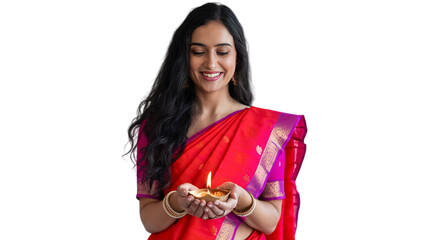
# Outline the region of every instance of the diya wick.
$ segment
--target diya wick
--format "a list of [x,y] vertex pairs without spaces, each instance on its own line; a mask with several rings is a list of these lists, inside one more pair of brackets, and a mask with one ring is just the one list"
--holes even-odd
[[198,190],[189,191],[190,194],[196,198],[200,200],[204,200],[207,202],[213,202],[217,200],[224,202],[229,198],[230,192],[230,191],[219,189],[212,189],[211,186],[211,170],[208,175],[207,182],[207,188],[198,189]]

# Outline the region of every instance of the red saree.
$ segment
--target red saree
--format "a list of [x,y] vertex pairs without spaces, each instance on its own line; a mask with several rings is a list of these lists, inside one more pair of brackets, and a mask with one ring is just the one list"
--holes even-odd
[[[303,115],[293,115],[255,107],[250,107],[243,110],[237,111],[209,126],[193,136],[188,140],[184,153],[171,167],[171,184],[164,194],[176,189],[181,184],[188,182],[200,188],[205,187],[207,174],[212,171],[212,184],[214,188],[227,181],[234,182],[253,194],[255,198],[263,199],[283,199],[282,215],[275,232],[267,236],[255,230],[249,239],[294,239],[300,202],[295,182],[306,148],[303,140],[306,134],[306,125]],[[244,220],[231,213],[225,217],[212,220],[204,220],[188,215],[180,219],[163,232],[152,234],[149,239],[153,240],[178,239],[233,239],[239,226]],[[282,162],[278,158],[283,158],[283,175],[279,181],[267,182],[271,174]],[[137,197],[155,197],[139,182]]]

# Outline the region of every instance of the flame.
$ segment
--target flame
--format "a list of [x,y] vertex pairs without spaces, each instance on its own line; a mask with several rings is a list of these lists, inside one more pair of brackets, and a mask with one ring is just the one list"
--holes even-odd
[[207,188],[211,188],[211,170],[208,175],[207,182]]

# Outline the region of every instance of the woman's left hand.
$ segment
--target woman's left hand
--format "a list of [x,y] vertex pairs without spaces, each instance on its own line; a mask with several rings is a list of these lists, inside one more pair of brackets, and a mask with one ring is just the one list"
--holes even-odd
[[229,190],[231,191],[229,199],[225,202],[222,202],[217,200],[213,202],[208,202],[207,205],[204,210],[205,212],[202,219],[206,219],[210,218],[212,219],[221,217],[225,216],[231,212],[237,205],[239,197],[240,190],[239,186],[231,182],[226,182],[217,187],[220,189]]

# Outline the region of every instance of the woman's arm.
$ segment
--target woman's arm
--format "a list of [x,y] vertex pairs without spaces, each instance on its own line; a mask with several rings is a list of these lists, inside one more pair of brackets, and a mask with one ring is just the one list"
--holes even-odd
[[[140,217],[143,224],[146,230],[151,233],[155,233],[160,232],[166,229],[172,225],[177,219],[169,216],[164,210],[162,201],[155,199],[147,198],[141,197],[143,198],[139,198],[140,204]],[[169,202],[174,211],[179,212],[187,211],[186,213],[200,218],[203,214],[206,203],[207,202],[196,199],[189,195],[189,191],[198,189],[194,185],[187,183],[181,185],[177,188],[177,192],[171,194],[169,198]]]
[[[256,203],[256,208],[252,214],[245,218],[245,222],[251,227],[260,231],[266,234],[271,234],[275,230],[281,216],[282,200],[278,200],[264,201],[255,199]],[[240,196],[238,197],[239,201],[235,210],[239,212],[247,210],[250,205],[252,204],[252,200],[248,192],[244,188],[239,187]]]
[[173,224],[177,220],[167,215],[163,208],[161,201],[155,199],[145,198],[139,198],[139,206],[140,218],[147,232],[151,233],[155,233],[160,232],[166,229]]

